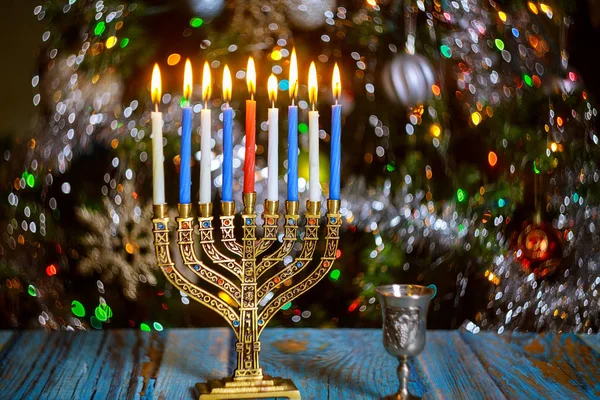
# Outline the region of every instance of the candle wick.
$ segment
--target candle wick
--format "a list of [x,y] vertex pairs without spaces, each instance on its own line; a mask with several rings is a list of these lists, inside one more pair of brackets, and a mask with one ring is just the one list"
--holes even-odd
[[155,103],[155,112],[159,113],[158,112],[158,103]]
[[255,93],[251,92],[251,98],[252,102],[254,99],[254,94]]
[[297,86],[298,82],[299,81],[295,80],[292,87],[292,106],[294,103],[295,97],[297,93]]

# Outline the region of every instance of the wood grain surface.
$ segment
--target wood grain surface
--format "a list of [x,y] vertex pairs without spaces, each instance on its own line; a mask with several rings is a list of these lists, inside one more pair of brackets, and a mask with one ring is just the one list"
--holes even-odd
[[[208,329],[177,329],[150,333],[133,330],[111,330],[84,332],[0,331],[0,399],[195,399],[194,383],[231,375],[235,366],[234,337],[228,328]],[[425,399],[600,399],[600,335],[506,333],[502,335],[451,331],[429,331],[425,351],[410,362],[411,373],[409,383],[410,392]],[[386,353],[382,345],[381,331],[369,329],[266,329],[262,336],[261,365],[265,373],[272,376],[290,378],[296,383],[304,399],[379,399],[396,391],[398,386],[396,373],[397,361]]]

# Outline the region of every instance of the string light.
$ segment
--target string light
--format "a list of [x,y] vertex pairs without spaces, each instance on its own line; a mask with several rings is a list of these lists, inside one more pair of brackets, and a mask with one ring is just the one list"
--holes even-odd
[[488,161],[489,165],[493,167],[497,164],[498,160],[497,154],[494,151],[490,151],[488,154]]

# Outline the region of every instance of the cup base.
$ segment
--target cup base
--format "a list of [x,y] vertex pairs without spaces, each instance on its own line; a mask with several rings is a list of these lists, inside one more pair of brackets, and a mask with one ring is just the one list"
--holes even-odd
[[409,394],[407,395],[403,395],[399,393],[391,395],[382,398],[382,400],[420,400],[423,398]]

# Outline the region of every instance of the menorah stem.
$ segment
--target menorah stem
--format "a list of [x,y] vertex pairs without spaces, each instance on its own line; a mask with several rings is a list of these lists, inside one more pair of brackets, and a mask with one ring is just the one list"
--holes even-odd
[[262,379],[263,377],[259,362],[260,343],[258,339],[259,326],[257,304],[256,285],[256,216],[255,211],[256,193],[244,193],[243,199],[244,203],[244,211],[242,215],[243,227],[243,253],[242,264],[243,276],[241,285],[242,295],[242,301],[240,307],[240,314],[241,320],[240,335],[236,344],[237,359],[238,363],[234,375],[234,380]]

